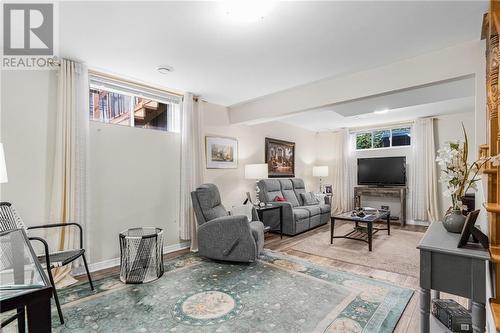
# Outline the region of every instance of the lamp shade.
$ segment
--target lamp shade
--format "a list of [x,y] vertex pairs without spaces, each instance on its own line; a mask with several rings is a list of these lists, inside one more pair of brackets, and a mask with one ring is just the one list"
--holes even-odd
[[328,166],[314,166],[313,169],[313,176],[316,177],[327,177],[328,175]]
[[0,183],[7,183],[8,181],[6,166],[3,145],[4,144],[0,143]]
[[245,165],[245,178],[248,179],[255,179],[253,180],[260,179],[264,179],[268,177],[268,165],[266,164],[247,164],[249,165]]

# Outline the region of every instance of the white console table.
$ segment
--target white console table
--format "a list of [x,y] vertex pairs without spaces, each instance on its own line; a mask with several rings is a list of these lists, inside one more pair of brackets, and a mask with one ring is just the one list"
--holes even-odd
[[366,196],[383,197],[395,197],[400,199],[401,213],[399,219],[400,223],[402,226],[406,225],[406,195],[407,187],[374,187],[362,186],[354,187],[354,203],[355,207],[361,207],[361,196],[366,195]]

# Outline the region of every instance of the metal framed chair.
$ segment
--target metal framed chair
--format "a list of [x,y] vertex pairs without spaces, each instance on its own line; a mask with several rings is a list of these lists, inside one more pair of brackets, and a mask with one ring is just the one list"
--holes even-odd
[[79,229],[80,241],[80,248],[55,252],[50,252],[47,242],[43,238],[37,237],[29,237],[30,240],[40,241],[44,248],[44,255],[38,255],[38,261],[46,266],[49,279],[53,287],[53,294],[61,324],[63,324],[64,320],[51,270],[57,267],[61,267],[71,263],[81,257],[83,261],[87,274],[91,290],[94,290],[94,288],[85,256],[85,250],[83,247],[83,228],[77,223],[63,223],[49,224],[26,227],[26,226],[19,215],[16,211],[11,203],[7,202],[0,202],[0,231],[4,231],[14,229],[22,229],[26,230],[69,227],[76,227]]

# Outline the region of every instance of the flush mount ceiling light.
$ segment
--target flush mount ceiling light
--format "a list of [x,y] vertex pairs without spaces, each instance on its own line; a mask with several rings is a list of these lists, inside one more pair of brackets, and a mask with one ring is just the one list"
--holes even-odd
[[376,114],[385,114],[389,112],[389,111],[388,109],[385,109],[381,110],[377,110],[372,113]]
[[270,11],[274,5],[274,1],[244,1],[234,0],[232,1],[223,1],[219,3],[222,14],[233,21],[243,23],[249,23],[258,21],[263,19]]
[[167,74],[174,71],[174,68],[172,66],[164,65],[160,65],[156,68],[159,73],[163,74]]

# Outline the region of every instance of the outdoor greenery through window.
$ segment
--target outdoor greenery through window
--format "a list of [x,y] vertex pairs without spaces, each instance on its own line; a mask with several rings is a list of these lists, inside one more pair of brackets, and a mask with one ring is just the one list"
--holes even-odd
[[356,150],[386,148],[390,147],[407,146],[411,145],[411,127],[398,127],[400,128],[384,129],[380,129],[357,133],[356,136]]
[[143,92],[134,87],[130,88],[124,85],[106,81],[101,82],[96,79],[92,80],[90,81],[89,102],[89,112],[90,120],[97,121],[104,123],[167,131],[179,132],[180,126],[180,98],[173,96],[169,96],[155,95],[147,92]]

